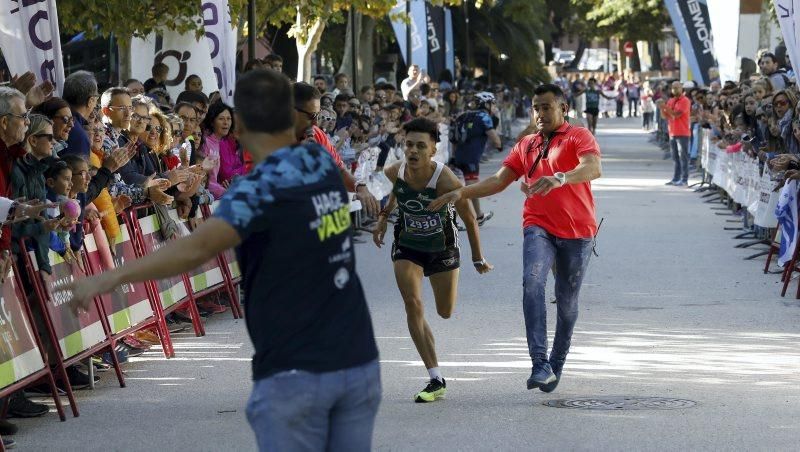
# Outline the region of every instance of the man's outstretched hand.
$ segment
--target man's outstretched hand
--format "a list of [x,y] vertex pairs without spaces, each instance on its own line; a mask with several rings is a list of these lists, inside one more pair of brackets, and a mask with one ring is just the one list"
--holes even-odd
[[451,203],[455,203],[461,199],[461,189],[458,189],[440,196],[434,200],[428,205],[427,210],[433,212],[440,210],[443,207]]

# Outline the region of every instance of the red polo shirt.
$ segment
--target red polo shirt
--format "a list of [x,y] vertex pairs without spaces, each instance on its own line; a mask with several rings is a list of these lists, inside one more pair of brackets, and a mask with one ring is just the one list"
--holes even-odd
[[322,129],[315,125],[313,128],[314,136],[314,140],[329,152],[329,153],[333,158],[337,166],[341,169],[345,169],[345,166],[337,150],[331,143],[326,133]]
[[[566,239],[591,238],[596,234],[595,208],[590,181],[578,184],[570,184],[555,189],[545,196],[537,195],[526,198],[523,211],[523,227],[538,226],[544,229],[553,236]],[[554,132],[550,141],[547,158],[542,158],[536,170],[527,177],[540,152],[543,152],[544,137],[539,133],[525,136],[517,143],[502,164],[528,183],[532,183],[545,176],[552,176],[557,172],[570,172],[579,164],[579,157],[588,154],[600,155],[600,149],[592,134],[585,128],[565,123]]]
[[690,125],[690,118],[691,102],[688,97],[682,94],[681,96],[669,99],[666,105],[669,108],[680,115],[672,119],[668,119],[668,131],[670,137],[687,137],[691,136]]

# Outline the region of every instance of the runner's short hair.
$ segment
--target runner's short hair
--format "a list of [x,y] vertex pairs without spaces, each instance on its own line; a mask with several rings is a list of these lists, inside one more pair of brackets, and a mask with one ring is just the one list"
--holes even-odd
[[402,127],[406,134],[413,132],[427,133],[435,143],[439,141],[438,124],[435,122],[427,118],[419,117],[405,123]]
[[293,128],[294,106],[293,89],[289,81],[282,73],[269,69],[258,69],[246,73],[238,80],[234,97],[235,110],[248,130],[256,132],[271,134]]

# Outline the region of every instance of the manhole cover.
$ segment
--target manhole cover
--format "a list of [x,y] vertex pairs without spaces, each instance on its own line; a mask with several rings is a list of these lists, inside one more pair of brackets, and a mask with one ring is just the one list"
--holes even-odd
[[551,400],[543,402],[544,405],[557,408],[566,408],[596,410],[666,410],[690,408],[696,406],[696,402],[690,400],[658,397],[632,397],[620,396],[615,397],[563,399]]

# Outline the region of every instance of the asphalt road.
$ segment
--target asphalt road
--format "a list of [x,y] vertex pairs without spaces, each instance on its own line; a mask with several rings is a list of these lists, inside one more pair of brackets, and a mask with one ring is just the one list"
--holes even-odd
[[[486,257],[497,267],[490,275],[479,275],[466,265],[462,272],[457,312],[448,320],[437,318],[429,286],[425,291],[426,310],[436,338],[438,355],[448,384],[447,398],[429,405],[414,404],[411,396],[424,386],[427,376],[408,335],[401,298],[395,286],[388,249],[378,250],[369,242],[357,246],[359,272],[368,297],[381,354],[383,399],[374,435],[375,450],[798,450],[800,435],[800,301],[779,296],[779,276],[762,274],[763,260],[743,261],[753,251],[733,249],[735,233],[722,228],[734,225],[689,189],[663,186],[671,175],[671,164],[637,127],[639,119],[600,119],[599,139],[604,156],[604,177],[594,185],[598,216],[605,219],[599,238],[599,258],[593,258],[582,290],[580,316],[561,384],[552,395],[524,389],[530,369],[521,308],[521,193],[514,187],[484,202],[496,215],[481,231]],[[17,420],[21,430],[15,437],[21,450],[254,450],[254,442],[243,412],[250,387],[249,357],[252,351],[242,323],[222,314],[210,319],[205,338],[179,334],[176,359],[165,360],[156,349],[126,366],[128,388],[120,389],[109,372],[95,391],[79,391],[81,416],[60,424],[54,414],[31,420]],[[544,405],[546,401],[587,398],[602,399],[614,396],[670,398],[660,406],[678,409],[598,410],[555,408]],[[481,169],[486,175],[497,169],[503,156],[496,156]],[[552,335],[555,304],[548,311]]]

